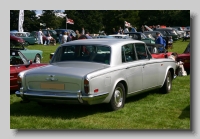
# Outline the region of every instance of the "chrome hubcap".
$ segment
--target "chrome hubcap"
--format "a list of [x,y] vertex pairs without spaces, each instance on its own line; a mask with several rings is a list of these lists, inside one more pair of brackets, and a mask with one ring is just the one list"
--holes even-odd
[[116,107],[120,107],[122,105],[123,97],[122,91],[121,88],[117,88],[114,93],[114,98]]
[[168,75],[167,80],[168,90],[172,89],[171,88],[171,81],[169,76]]

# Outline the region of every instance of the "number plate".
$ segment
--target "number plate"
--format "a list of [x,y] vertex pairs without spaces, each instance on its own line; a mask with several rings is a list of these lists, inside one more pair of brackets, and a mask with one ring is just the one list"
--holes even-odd
[[64,84],[59,84],[45,83],[41,83],[40,86],[41,89],[47,89],[60,90],[64,90],[65,88]]

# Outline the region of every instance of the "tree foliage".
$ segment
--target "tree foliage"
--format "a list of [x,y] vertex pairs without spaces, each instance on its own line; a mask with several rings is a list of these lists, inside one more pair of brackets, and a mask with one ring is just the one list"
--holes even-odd
[[[190,10],[65,10],[64,12],[68,18],[74,20],[74,24],[66,24],[66,17],[58,17],[54,14],[60,12],[60,10],[43,10],[42,15],[38,19],[34,10],[24,10],[24,22],[23,26],[24,30],[28,31],[32,31],[37,30],[41,28],[40,23],[46,23],[46,27],[57,29],[55,28],[67,28],[81,31],[83,26],[87,32],[88,31],[91,33],[97,33],[102,30],[109,34],[112,32],[112,28],[116,28],[116,30],[120,27],[124,28],[124,21],[131,23],[131,25],[140,29],[141,25],[145,24],[150,26],[154,25],[179,26],[190,26]],[[18,30],[18,26],[19,10],[10,10],[10,30]]]

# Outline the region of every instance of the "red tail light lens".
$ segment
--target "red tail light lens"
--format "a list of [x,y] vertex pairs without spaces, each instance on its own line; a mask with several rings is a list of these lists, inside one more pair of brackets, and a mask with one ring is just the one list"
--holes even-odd
[[89,91],[89,82],[86,78],[84,81],[84,89],[85,93],[87,93],[88,95]]

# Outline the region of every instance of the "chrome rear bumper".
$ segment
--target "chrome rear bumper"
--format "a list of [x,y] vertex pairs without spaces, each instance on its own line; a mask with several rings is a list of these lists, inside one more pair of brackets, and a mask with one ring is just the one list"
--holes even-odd
[[81,91],[77,91],[76,93],[64,92],[41,92],[43,91],[37,92],[32,91],[24,92],[23,93],[23,88],[20,88],[20,91],[16,91],[15,93],[17,97],[20,97],[24,99],[36,101],[40,101],[40,102],[49,100],[50,101],[62,102],[71,103],[77,102],[81,103],[85,103],[85,102],[91,105],[92,104],[97,104],[103,101],[109,94],[108,92],[100,93],[89,95],[82,95]]

